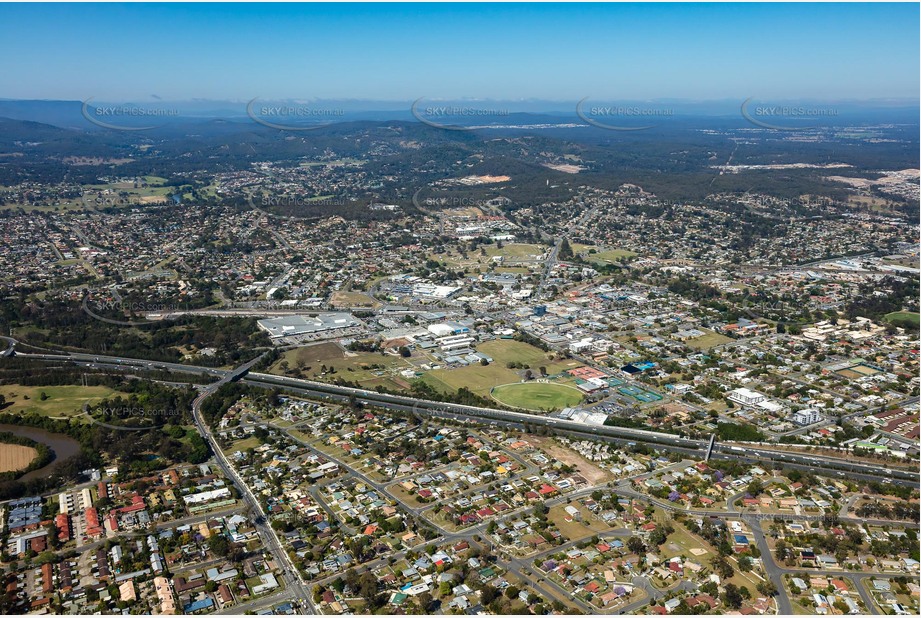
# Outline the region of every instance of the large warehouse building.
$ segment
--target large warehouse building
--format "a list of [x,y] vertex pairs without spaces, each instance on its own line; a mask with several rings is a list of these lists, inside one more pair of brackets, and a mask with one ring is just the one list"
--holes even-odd
[[258,321],[258,326],[269,333],[271,338],[309,334],[339,329],[361,326],[361,322],[348,313],[326,313],[313,316],[297,315],[263,319]]

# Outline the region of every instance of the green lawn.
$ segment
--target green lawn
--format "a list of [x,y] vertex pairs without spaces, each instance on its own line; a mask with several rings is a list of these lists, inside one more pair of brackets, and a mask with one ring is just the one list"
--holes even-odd
[[486,252],[488,257],[502,256],[508,259],[521,258],[541,255],[547,250],[547,246],[532,244],[528,244],[509,243],[503,245],[501,248],[494,244],[485,246]]
[[611,264],[621,262],[626,258],[636,256],[637,254],[631,251],[618,249],[609,249],[611,250],[600,251],[593,254],[589,253],[584,257],[589,261],[604,264]]
[[262,445],[261,439],[254,436],[252,436],[247,438],[235,441],[228,448],[224,449],[224,453],[230,454],[237,451],[245,452],[249,449],[254,449]]
[[494,363],[487,366],[475,364],[453,369],[439,369],[425,373],[421,380],[442,392],[451,393],[462,387],[466,387],[476,394],[486,396],[493,387],[519,381],[520,377],[515,371],[506,368],[504,364]]
[[707,332],[707,334],[699,337],[687,340],[684,342],[687,346],[699,350],[707,350],[716,346],[732,341],[732,339],[718,333],[712,332]]
[[328,368],[335,368],[336,374],[327,374],[325,379],[330,380],[340,377],[350,381],[357,381],[363,383],[380,379],[374,372],[389,374],[394,371],[410,368],[409,360],[401,357],[377,353],[363,352],[354,353],[345,351],[334,343],[329,342],[321,344],[307,346],[287,351],[269,370],[269,373],[284,375],[283,363],[287,363],[287,368],[302,370],[308,379],[321,379],[320,373],[324,365]]
[[921,320],[921,314],[917,313],[900,311],[890,313],[883,317],[884,319],[891,322],[896,321],[906,321],[912,323],[916,327],[918,327]]
[[[105,386],[45,386],[35,387],[16,385],[1,385],[0,393],[6,400],[7,404],[1,411],[5,413],[18,414],[36,413],[53,417],[64,417],[81,415],[84,403],[93,405],[105,399],[119,394],[125,397],[129,397],[128,393],[121,393]],[[47,395],[47,399],[41,400],[42,391]]]
[[530,383],[507,384],[493,389],[492,394],[493,398],[509,406],[534,410],[556,410],[577,405],[582,401],[582,393],[575,388],[551,383],[528,382]]
[[546,353],[534,346],[523,342],[507,339],[497,339],[478,344],[475,349],[492,358],[493,362],[487,366],[474,364],[458,368],[436,370],[427,372],[422,378],[425,382],[441,392],[451,393],[462,387],[467,387],[476,394],[487,396],[494,387],[520,382],[522,369],[508,369],[507,363],[520,363],[530,368],[536,377],[539,373],[539,367],[546,367],[548,375],[556,375],[566,370],[581,366],[579,362],[571,360],[549,362]]
[[490,341],[484,342],[476,346],[476,350],[483,353],[492,358],[495,364],[506,366],[508,362],[525,364],[535,371],[541,366],[546,366],[550,375],[582,365],[575,361],[556,362],[550,362],[545,352],[538,348],[527,343],[508,339],[497,339]]

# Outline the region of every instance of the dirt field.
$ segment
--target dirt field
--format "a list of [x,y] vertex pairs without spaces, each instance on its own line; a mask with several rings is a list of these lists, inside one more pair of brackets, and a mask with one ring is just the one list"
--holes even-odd
[[605,483],[614,477],[611,473],[602,469],[585,459],[577,453],[564,447],[550,437],[527,436],[527,440],[542,450],[550,456],[563,463],[576,467],[578,473],[586,479],[590,485],[599,485]]
[[381,303],[368,295],[360,292],[337,291],[332,294],[331,300],[331,304],[337,307],[379,307]]
[[33,459],[37,456],[37,452],[34,448],[20,445],[2,444],[2,448],[0,448],[0,473],[16,471],[26,468]]

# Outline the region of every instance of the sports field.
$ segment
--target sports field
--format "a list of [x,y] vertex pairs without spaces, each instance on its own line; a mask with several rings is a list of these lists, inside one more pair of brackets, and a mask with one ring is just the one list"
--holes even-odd
[[465,387],[478,395],[487,396],[492,388],[501,385],[520,380],[518,373],[498,363],[493,363],[487,366],[472,364],[464,367],[429,371],[423,375],[422,380],[437,390],[448,393],[456,392],[460,387]]
[[330,303],[336,307],[378,307],[382,304],[372,297],[360,292],[348,291],[336,291],[331,295]]
[[523,364],[529,366],[536,374],[540,366],[546,367],[549,376],[583,365],[582,363],[569,359],[552,362],[548,360],[548,354],[540,349],[527,343],[509,339],[497,339],[484,342],[476,346],[477,351],[481,352],[491,357],[495,364],[504,366],[510,362]]
[[551,383],[530,382],[526,383],[510,384],[497,387],[491,393],[494,399],[509,406],[539,411],[544,410],[556,410],[577,405],[582,401],[582,393],[575,388]]
[[921,321],[921,314],[917,313],[900,311],[890,313],[885,316],[885,320],[890,321],[905,321],[913,324],[917,327]]
[[434,259],[445,262],[453,268],[475,268],[490,263],[494,257],[502,257],[505,264],[510,262],[514,264],[521,263],[540,265],[540,259],[549,248],[542,245],[522,243],[507,243],[500,247],[496,244],[487,245],[483,247],[483,251],[468,252],[465,257],[453,249],[443,254],[430,256]]
[[524,368],[509,369],[507,363],[517,363],[529,367],[535,376],[539,375],[539,367],[545,367],[548,375],[556,375],[568,369],[583,366],[580,362],[569,359],[558,361],[550,361],[547,354],[538,348],[523,342],[507,339],[498,339],[477,344],[476,349],[493,359],[492,363],[486,366],[476,363],[464,367],[439,369],[426,372],[422,379],[434,388],[442,392],[453,392],[462,387],[466,387],[478,395],[488,396],[493,387],[520,382]]

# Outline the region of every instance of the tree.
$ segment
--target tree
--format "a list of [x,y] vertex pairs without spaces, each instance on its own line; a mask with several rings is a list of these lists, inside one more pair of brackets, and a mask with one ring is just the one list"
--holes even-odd
[[742,572],[747,572],[751,571],[753,567],[751,558],[748,556],[741,556],[738,561],[739,570]]
[[493,586],[488,584],[481,589],[481,595],[480,600],[483,605],[488,605],[499,596],[499,591]]
[[769,580],[765,580],[758,583],[757,588],[758,592],[763,595],[767,597],[773,596],[777,594],[777,589],[774,583]]
[[646,548],[644,543],[640,537],[634,536],[629,538],[626,544],[628,549],[635,554],[641,554],[645,552]]
[[419,603],[422,610],[427,612],[432,603],[433,599],[432,595],[428,592],[422,592],[419,596]]
[[345,582],[348,587],[353,591],[358,591],[360,584],[360,580],[359,576],[357,572],[354,568],[349,568],[345,574]]
[[561,242],[558,254],[559,258],[563,260],[569,260],[573,258],[574,254],[572,249],[567,238],[564,237]]
[[377,595],[378,583],[376,576],[369,571],[365,571],[360,577],[359,582],[359,595],[370,604],[374,601]]
[[230,543],[227,538],[221,535],[214,535],[209,538],[208,545],[211,552],[218,556],[224,557],[228,555],[230,551]]
[[711,565],[716,573],[723,579],[727,579],[732,577],[734,573],[734,570],[725,556],[716,556],[711,559]]
[[733,584],[729,583],[725,585],[723,599],[728,606],[734,609],[740,608],[743,600],[743,597],[738,587]]
[[784,561],[788,556],[788,548],[786,543],[782,538],[776,542],[775,549],[775,556],[778,561]]

